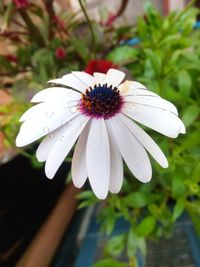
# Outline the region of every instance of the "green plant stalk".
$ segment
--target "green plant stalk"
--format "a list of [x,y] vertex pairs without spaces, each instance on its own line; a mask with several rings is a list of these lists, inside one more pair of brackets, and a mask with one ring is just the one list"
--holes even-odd
[[53,19],[55,16],[55,14],[53,6],[53,1],[55,0],[44,0],[44,4],[46,8],[46,10],[48,14],[49,18],[48,27],[48,35],[50,41],[53,37],[53,31],[52,27]]
[[45,42],[41,34],[37,28],[34,24],[29,16],[26,11],[22,9],[22,10],[19,11],[21,16],[27,25],[30,32],[33,36],[38,44],[38,45],[43,47],[45,46]]
[[93,44],[93,52],[95,59],[96,57],[96,40],[92,24],[87,13],[85,8],[82,2],[82,0],[78,0],[82,10],[87,21],[90,31]]
[[13,6],[12,3],[10,3],[7,8],[4,14],[3,15],[3,22],[1,26],[0,27],[0,32],[3,33],[6,29],[7,28],[12,15],[13,10]]

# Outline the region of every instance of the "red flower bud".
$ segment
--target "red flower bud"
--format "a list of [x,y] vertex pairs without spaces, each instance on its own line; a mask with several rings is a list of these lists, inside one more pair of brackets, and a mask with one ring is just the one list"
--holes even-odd
[[57,48],[55,52],[55,55],[57,59],[61,59],[65,58],[66,54],[65,50],[62,48]]

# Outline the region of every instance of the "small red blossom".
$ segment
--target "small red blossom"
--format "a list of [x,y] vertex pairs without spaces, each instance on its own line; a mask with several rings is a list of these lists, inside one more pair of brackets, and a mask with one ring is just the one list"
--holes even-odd
[[117,69],[118,67],[117,65],[110,61],[106,60],[91,60],[88,64],[85,69],[85,73],[86,72],[89,74],[93,75],[94,72],[108,73],[107,72],[110,68],[114,68]]
[[13,2],[18,9],[24,8],[28,7],[29,3],[29,1],[27,0],[13,0]]
[[6,59],[11,62],[16,63],[17,63],[17,57],[15,55],[9,54],[5,56]]
[[62,48],[57,48],[55,52],[55,55],[57,59],[61,59],[65,58],[66,54],[65,50]]

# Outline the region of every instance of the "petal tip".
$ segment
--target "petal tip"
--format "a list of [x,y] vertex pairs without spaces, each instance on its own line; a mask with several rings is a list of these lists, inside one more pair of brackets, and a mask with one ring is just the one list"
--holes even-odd
[[53,179],[55,175],[55,174],[49,167],[47,163],[45,165],[45,173],[47,178],[49,179]]
[[142,183],[147,183],[151,181],[152,177],[152,174],[151,176],[141,177],[140,180]]
[[167,160],[166,162],[161,165],[164,169],[165,167],[165,169],[169,167],[169,164]]
[[51,180],[52,179],[54,178],[54,173],[53,175],[50,171],[46,170],[45,171],[46,177]]
[[22,147],[26,145],[26,143],[25,145],[23,139],[20,135],[20,134],[19,132],[18,136],[17,136],[15,141],[16,147]]
[[180,133],[183,134],[187,133],[186,132],[186,129],[184,125],[181,127]]

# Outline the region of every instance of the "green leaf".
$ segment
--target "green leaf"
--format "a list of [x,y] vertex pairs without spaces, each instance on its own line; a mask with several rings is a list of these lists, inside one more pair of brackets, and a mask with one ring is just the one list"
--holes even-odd
[[124,249],[125,245],[125,235],[118,235],[113,237],[108,241],[108,242],[105,247],[104,250],[105,254],[109,256],[113,256],[115,257],[120,255]]
[[138,238],[133,230],[134,229],[130,229],[128,233],[127,240],[127,252],[128,258],[130,258],[136,254],[137,250],[137,238]]
[[172,187],[172,194],[174,198],[178,198],[182,196],[186,191],[186,187],[184,183],[183,182],[183,181],[179,175],[178,175],[173,178]]
[[108,258],[110,259],[105,259],[101,260],[96,263],[91,266],[93,267],[127,267],[129,266],[125,263],[122,263],[115,260]]
[[150,61],[154,71],[157,76],[159,76],[161,71],[161,61],[159,56],[158,58],[158,56],[153,50],[149,49],[145,49],[144,51],[146,55],[146,56],[149,60]]
[[137,235],[145,237],[149,235],[154,229],[156,225],[156,220],[153,216],[149,216],[145,218],[144,218],[136,228],[136,230],[135,230]]
[[178,83],[179,89],[181,93],[182,96],[186,98],[190,95],[190,91],[192,86],[192,82],[191,77],[187,71],[183,70],[179,72],[178,77]]
[[196,120],[200,113],[200,107],[195,105],[192,105],[188,107],[185,111],[183,115],[182,119],[186,127],[190,125]]
[[78,200],[79,199],[84,199],[93,198],[94,197],[95,199],[94,194],[93,192],[89,190],[86,190],[81,192],[77,195]]
[[132,61],[137,58],[138,54],[139,54],[138,49],[133,48],[128,46],[121,46],[116,48],[109,53],[106,58],[114,63],[119,64],[123,64],[127,62]]
[[75,39],[75,38],[70,40],[75,49],[77,53],[87,65],[88,62],[91,58],[91,54],[85,41],[80,39]]
[[131,228],[128,233],[127,238],[127,255],[129,259],[134,257],[136,255],[137,251],[139,251],[143,254],[141,255],[146,255],[146,243],[144,238],[137,235],[132,228]]
[[145,207],[145,206],[154,202],[157,198],[154,194],[146,192],[142,192],[137,191],[139,192],[132,193],[128,195],[128,196],[124,198],[124,201],[128,207],[129,206],[135,208]]
[[183,199],[178,199],[178,200],[175,205],[173,212],[173,221],[176,221],[177,218],[180,217],[180,216],[183,212],[185,208],[185,203]]
[[89,190],[85,191],[83,191],[78,194],[77,197],[78,199],[82,200],[78,207],[78,209],[79,209],[89,206],[93,205],[99,202],[99,199],[97,199],[93,192]]

